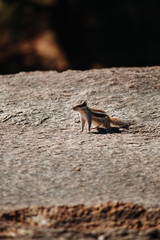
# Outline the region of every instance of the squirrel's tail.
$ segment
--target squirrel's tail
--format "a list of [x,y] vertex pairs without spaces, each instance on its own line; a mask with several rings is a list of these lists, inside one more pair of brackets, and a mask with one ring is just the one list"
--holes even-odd
[[111,125],[115,126],[116,127],[124,128],[128,129],[128,127],[132,124],[130,124],[126,122],[116,118],[110,117],[110,121]]

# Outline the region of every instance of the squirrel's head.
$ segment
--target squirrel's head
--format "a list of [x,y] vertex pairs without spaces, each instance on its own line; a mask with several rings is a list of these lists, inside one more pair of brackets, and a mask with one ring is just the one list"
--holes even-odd
[[79,111],[83,109],[87,106],[87,103],[85,101],[81,104],[79,104],[71,108],[75,111]]

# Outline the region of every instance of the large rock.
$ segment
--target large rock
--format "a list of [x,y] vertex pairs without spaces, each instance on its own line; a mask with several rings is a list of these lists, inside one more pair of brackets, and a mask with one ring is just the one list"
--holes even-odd
[[[160,190],[160,89],[160,66],[150,68],[117,68],[83,71],[69,71],[58,73],[53,71],[45,72],[34,72],[0,76],[0,151],[0,207],[2,211],[21,208],[35,205],[49,207],[53,205],[70,205],[84,204],[88,205],[111,201],[132,202],[141,205],[146,208],[159,208]],[[129,130],[121,130],[121,132],[99,133],[94,130],[89,135],[86,130],[80,134],[80,124],[79,115],[72,111],[72,106],[81,100],[87,100],[89,106],[104,110],[111,116],[117,117],[123,120],[134,121]]]

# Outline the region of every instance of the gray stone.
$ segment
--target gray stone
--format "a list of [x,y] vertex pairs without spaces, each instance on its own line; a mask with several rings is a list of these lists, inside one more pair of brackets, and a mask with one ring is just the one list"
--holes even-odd
[[[160,67],[151,67],[149,68],[117,68],[82,71],[69,71],[58,73],[54,71],[21,73],[17,74],[0,76],[0,203],[0,207],[6,209],[36,205],[42,205],[46,206],[57,205],[94,204],[98,202],[117,201],[127,202],[131,201],[149,208],[159,207],[160,189]],[[94,130],[88,135],[86,127],[84,132],[80,134],[80,126],[79,115],[71,109],[80,100],[87,100],[89,106],[104,110],[111,116],[126,120],[131,120],[135,122],[128,130],[121,130],[121,133],[108,133],[104,134],[98,133]]]

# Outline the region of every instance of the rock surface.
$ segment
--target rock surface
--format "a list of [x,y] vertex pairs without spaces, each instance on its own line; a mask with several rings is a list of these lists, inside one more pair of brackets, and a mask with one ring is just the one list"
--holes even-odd
[[1,225],[0,230],[0,238],[7,237],[14,237],[17,239],[67,239],[67,240],[74,239],[96,239],[100,240],[109,239],[117,239],[115,240],[124,239],[129,240],[138,239],[143,240],[156,239],[160,239],[160,210],[152,210],[148,211],[141,207],[132,203],[108,203],[91,206],[91,207],[82,205],[72,206],[74,207],[61,206],[45,208],[47,207],[32,207],[5,213],[0,216]]
[[[53,71],[45,72],[34,72],[0,76],[0,186],[0,207],[2,215],[6,212],[36,205],[48,208],[52,206],[71,206],[80,204],[93,205],[98,203],[113,202],[117,201],[125,203],[132,202],[146,209],[151,208],[153,212],[160,207],[159,201],[160,197],[160,104],[160,67],[153,67],[149,68],[117,68],[82,71],[69,71],[58,73]],[[89,106],[104,110],[111,116],[134,122],[128,130],[122,130],[119,132],[99,133],[94,130],[88,135],[86,127],[84,132],[80,134],[80,124],[79,115],[70,108],[81,100],[87,100]],[[99,233],[105,235],[84,236],[80,239],[108,239],[103,230]],[[119,230],[114,229],[114,234],[120,240]],[[24,233],[15,239],[23,239]],[[147,239],[144,235],[136,239]],[[83,230],[77,234],[87,234]],[[158,222],[154,227],[160,226]],[[53,239],[49,237],[43,239]]]

